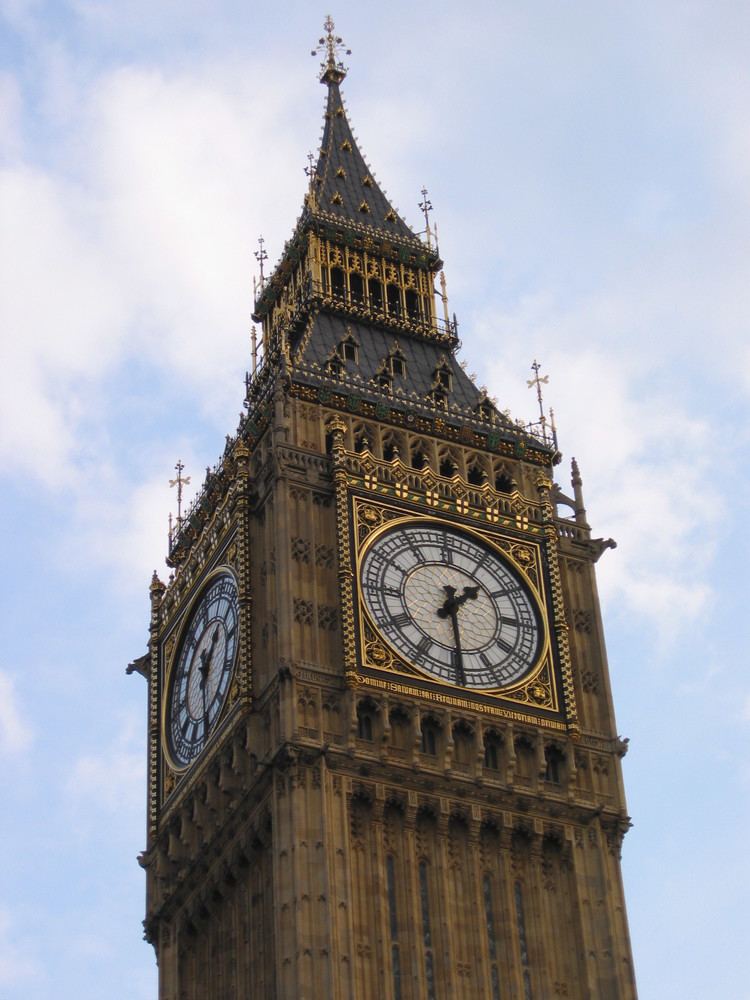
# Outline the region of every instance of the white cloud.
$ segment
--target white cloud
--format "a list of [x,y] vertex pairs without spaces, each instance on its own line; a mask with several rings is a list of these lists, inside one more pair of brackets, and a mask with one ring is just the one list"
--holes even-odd
[[[613,536],[618,542],[618,550],[605,556],[597,569],[603,599],[651,622],[666,642],[675,636],[680,626],[707,606],[713,596],[707,580],[722,508],[718,487],[711,486],[711,449],[715,444],[706,421],[692,415],[658,367],[653,370],[649,359],[623,345],[610,347],[609,353],[585,345],[595,343],[602,310],[597,307],[593,323],[585,303],[551,327],[552,304],[537,300],[521,303],[517,311],[492,320],[494,328],[504,331],[488,376],[491,392],[499,392],[501,405],[509,405],[513,414],[534,415],[537,402],[526,387],[518,359],[539,350],[552,381],[546,389],[547,402],[553,401],[563,451],[578,458],[584,480],[584,494],[594,535]],[[570,492],[569,475],[565,463],[556,473],[564,492]],[[614,307],[609,322],[617,323]]]
[[[7,467],[53,486],[69,483],[81,464],[76,449],[82,425],[98,423],[116,402],[97,395],[99,381],[132,357],[182,382],[203,413],[226,421],[230,402],[234,416],[240,407],[242,366],[247,364],[254,238],[263,231],[273,254],[292,229],[288,205],[303,194],[302,154],[289,126],[290,92],[279,89],[262,102],[255,101],[251,80],[263,68],[226,64],[200,66],[192,73],[124,69],[104,74],[84,89],[68,79],[66,105],[48,111],[62,120],[65,144],[50,148],[43,168],[16,156],[0,175],[0,210],[4,219],[0,258],[4,276],[0,304],[3,349],[0,453]],[[18,90],[11,78],[0,90],[6,144],[18,152],[17,119]],[[273,189],[274,200],[258,196]]]
[[18,703],[14,679],[5,671],[0,670],[0,753],[5,755],[18,754],[27,749],[33,739],[31,729],[24,716]]
[[[75,495],[75,520],[62,544],[62,558],[68,567],[88,572],[93,564],[114,571],[114,581],[122,588],[145,588],[155,569],[163,579],[165,574],[164,561],[168,547],[168,513],[176,511],[176,497],[168,485],[173,456],[163,451],[149,462],[165,471],[135,486],[109,464],[97,466],[78,484]],[[183,513],[200,486],[202,477],[196,474],[184,492]],[[200,467],[186,446],[180,453],[188,471]]]
[[14,923],[10,910],[6,907],[0,906],[0,987],[9,987],[34,980],[38,977],[40,971],[36,963],[30,956],[27,949],[21,945],[15,932]]
[[82,754],[74,763],[66,783],[66,789],[69,799],[78,804],[87,802],[89,814],[94,809],[115,813],[142,808],[145,783],[145,751],[142,718],[136,718],[134,714],[120,719],[119,729],[111,742],[97,753]]

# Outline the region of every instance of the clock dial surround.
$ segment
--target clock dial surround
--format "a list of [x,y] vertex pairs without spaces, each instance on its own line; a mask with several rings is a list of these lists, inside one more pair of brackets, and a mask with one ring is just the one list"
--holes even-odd
[[224,570],[211,579],[193,608],[182,636],[177,657],[169,682],[166,715],[166,723],[170,756],[178,767],[185,767],[198,757],[219,717],[226,700],[238,650],[238,597],[236,583],[232,574]]
[[539,662],[545,636],[540,605],[517,569],[494,547],[472,533],[442,522],[411,521],[394,523],[373,537],[364,550],[360,565],[360,587],[363,604],[377,632],[400,658],[440,681],[474,689],[495,690],[510,687],[526,678]]

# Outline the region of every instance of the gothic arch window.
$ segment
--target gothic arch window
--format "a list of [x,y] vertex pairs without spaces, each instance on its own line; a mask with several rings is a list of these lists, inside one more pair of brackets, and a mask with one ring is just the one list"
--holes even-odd
[[531,779],[534,773],[535,759],[535,751],[534,746],[530,738],[524,735],[516,737],[514,746],[516,758],[516,773],[520,778]]
[[352,361],[356,363],[358,359],[358,344],[350,330],[346,337],[340,343],[338,347],[338,353],[344,362]]
[[495,488],[498,492],[509,493],[513,491],[513,483],[509,474],[505,471],[499,471],[495,477]]
[[353,439],[355,452],[360,453],[371,449],[374,438],[374,429],[368,425],[364,424],[357,424],[354,428]]
[[387,462],[399,457],[404,451],[404,443],[400,436],[393,432],[389,432],[384,436],[383,443],[383,459]]
[[361,274],[352,271],[349,276],[349,282],[351,298],[354,303],[359,304],[364,303],[364,280]]
[[441,449],[439,453],[439,469],[440,475],[448,478],[452,478],[459,468],[456,456],[449,449]]
[[452,389],[452,372],[450,366],[444,358],[434,371],[433,380],[434,385],[448,391]]
[[383,305],[383,294],[381,281],[375,277],[371,277],[368,281],[368,293],[370,306],[377,311],[382,311]]
[[387,360],[386,365],[387,370],[394,376],[403,377],[406,375],[406,360],[399,347],[395,347],[390,354]]
[[564,773],[565,758],[563,753],[557,745],[549,744],[544,748],[545,764],[545,780],[552,784],[560,785],[563,781]]
[[485,482],[485,471],[477,460],[470,465],[467,477],[468,481],[471,485],[480,486]]
[[331,280],[331,290],[333,295],[337,297],[343,298],[345,295],[346,284],[345,279],[345,274],[342,268],[338,267],[332,267],[330,272]]
[[377,716],[377,707],[373,701],[369,698],[364,698],[359,701],[357,705],[357,734],[359,739],[369,742],[374,742]]
[[425,469],[428,465],[427,450],[427,444],[423,441],[419,439],[412,441],[410,449],[410,463],[412,468],[418,471]]
[[442,733],[442,728],[439,722],[431,716],[422,717],[421,724],[421,752],[430,756],[436,756],[440,747],[440,740]]
[[420,298],[415,290],[409,287],[405,292],[406,311],[409,318],[413,320],[419,320],[421,317],[420,302]]
[[391,733],[391,743],[395,748],[404,750],[409,749],[411,741],[411,720],[409,715],[406,710],[399,706],[395,706],[389,713],[389,721]]
[[471,763],[474,755],[475,741],[474,731],[470,725],[463,720],[459,720],[454,724],[452,733],[454,745],[454,759],[456,763],[466,765]]
[[390,283],[387,286],[387,303],[389,315],[397,317],[401,315],[401,291],[398,285]]
[[488,730],[484,736],[484,765],[488,770],[498,771],[500,768],[500,757],[502,744],[502,740],[499,734],[493,730]]

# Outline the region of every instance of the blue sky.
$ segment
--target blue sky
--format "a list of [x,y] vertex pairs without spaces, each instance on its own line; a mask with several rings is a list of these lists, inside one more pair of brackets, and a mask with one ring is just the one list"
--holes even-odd
[[[750,377],[750,7],[740,2],[500,2],[356,5],[330,10],[353,53],[344,91],[363,150],[395,204],[416,227],[421,186],[428,186],[468,368],[515,417],[532,419],[535,405],[525,381],[535,356],[543,363],[565,457],[558,476],[566,488],[571,455],[580,462],[594,532],[619,542],[601,558],[599,574],[619,729],[632,742],[623,766],[634,827],[624,842],[624,873],[640,996],[662,1000],[749,999],[746,969],[750,688],[747,666],[747,474]],[[173,465],[180,456],[197,484],[237,422],[249,352],[253,252],[261,232],[274,260],[301,207],[307,151],[317,147],[324,98],[310,54],[327,11],[300,4],[122,0],[0,0],[0,443],[4,637],[0,654],[0,833],[6,859],[0,879],[0,998],[142,999],[155,996],[154,955],[141,939],[144,885],[135,857],[145,842],[145,684],[123,670],[145,648],[150,574],[163,564]]]

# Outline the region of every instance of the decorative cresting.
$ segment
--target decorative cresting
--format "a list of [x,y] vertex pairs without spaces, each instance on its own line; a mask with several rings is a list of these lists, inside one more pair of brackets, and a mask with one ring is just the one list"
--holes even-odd
[[335,416],[327,425],[328,432],[331,436],[336,510],[336,523],[338,554],[338,570],[341,606],[341,621],[342,637],[347,679],[350,685],[356,682],[356,647],[353,605],[353,575],[349,526],[347,477],[345,465],[344,435],[346,430],[346,424]]
[[569,732],[576,737],[580,736],[568,635],[568,626],[566,620],[558,553],[558,531],[555,521],[555,511],[551,496],[552,482],[545,475],[539,475],[537,485],[544,513],[544,528],[548,544],[548,565],[552,598],[553,619],[563,680],[563,690],[566,706]]

